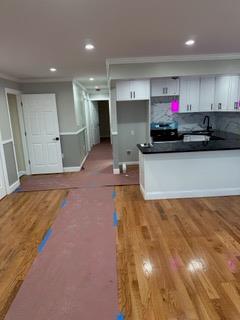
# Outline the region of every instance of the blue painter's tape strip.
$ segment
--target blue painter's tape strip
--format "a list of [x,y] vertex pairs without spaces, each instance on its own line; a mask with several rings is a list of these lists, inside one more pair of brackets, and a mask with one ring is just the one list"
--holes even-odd
[[40,253],[42,252],[44,248],[52,233],[52,229],[49,229],[45,235],[42,241],[38,247],[38,252]]
[[114,190],[112,193],[112,197],[114,200],[116,196],[116,192]]
[[118,313],[117,320],[124,320],[124,317],[122,313],[120,313],[119,315]]
[[113,214],[113,224],[114,226],[118,226],[118,216],[116,210]]
[[17,192],[21,192],[21,187],[19,187],[14,191]]
[[66,207],[68,203],[67,199],[64,199],[61,205],[61,208],[65,208]]

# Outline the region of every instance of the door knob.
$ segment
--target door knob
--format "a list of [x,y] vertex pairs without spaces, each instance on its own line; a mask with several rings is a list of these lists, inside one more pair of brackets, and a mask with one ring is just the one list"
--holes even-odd
[[57,137],[52,140],[58,141],[61,139],[58,137]]

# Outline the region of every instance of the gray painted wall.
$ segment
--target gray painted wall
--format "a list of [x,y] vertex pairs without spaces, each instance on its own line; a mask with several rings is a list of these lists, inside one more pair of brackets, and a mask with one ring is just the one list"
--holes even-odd
[[71,167],[80,166],[80,165],[86,154],[86,145],[85,141],[84,132],[77,134],[75,132],[82,128],[85,124],[85,116],[81,98],[83,96],[82,89],[78,87],[74,86],[75,89],[73,91],[73,82],[55,82],[53,83],[27,83],[21,85],[21,89],[24,93],[29,94],[52,93],[56,93],[56,99],[58,114],[59,121],[60,133],[68,132],[69,133],[73,133],[68,135],[61,134],[61,142],[63,157],[63,167]]
[[16,165],[14,155],[13,147],[13,143],[11,142],[4,144],[3,146],[5,158],[6,160],[7,172],[9,184],[10,186],[18,180],[18,177]]
[[[144,101],[136,101],[132,102],[118,102],[117,105],[118,136],[118,144],[119,162],[125,162],[138,161],[138,150],[136,146],[139,143],[145,143],[148,139],[148,134],[147,130],[148,122],[148,102]],[[129,149],[130,153],[127,152]]]
[[74,107],[76,119],[77,126],[81,129],[86,126],[85,104],[86,94],[86,93],[82,88],[77,82],[73,82],[73,91],[74,103]]
[[83,131],[76,135],[61,135],[61,140],[62,150],[64,150],[63,166],[66,167],[75,167],[80,166],[87,153],[86,149],[85,138],[85,131]]
[[58,112],[59,124],[60,132],[74,132],[78,130],[78,126],[76,120],[73,92],[72,82],[65,82],[33,83],[27,83],[21,84],[21,89],[23,93],[27,94],[56,93],[56,99]]
[[6,97],[5,92],[5,88],[9,88],[18,90],[19,89],[19,85],[15,82],[3,79],[0,79],[0,128],[2,136],[2,139],[5,140],[11,139],[11,135],[9,119],[7,111]]

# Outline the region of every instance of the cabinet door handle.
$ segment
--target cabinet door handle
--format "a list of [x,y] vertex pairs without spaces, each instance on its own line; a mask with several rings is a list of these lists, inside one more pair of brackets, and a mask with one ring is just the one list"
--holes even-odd
[[130,97],[132,100],[132,92],[130,92]]
[[168,88],[166,88],[166,95],[168,92]]
[[187,111],[189,111],[189,105],[187,105]]
[[135,91],[133,92],[134,98],[135,100]]
[[190,112],[192,109],[192,105],[190,103]]
[[213,110],[213,104],[211,104],[211,110]]
[[221,110],[221,105],[223,104],[219,103],[218,105],[218,109]]

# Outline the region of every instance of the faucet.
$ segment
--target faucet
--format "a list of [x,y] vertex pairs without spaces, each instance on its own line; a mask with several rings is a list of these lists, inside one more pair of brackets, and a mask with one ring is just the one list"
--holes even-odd
[[204,118],[203,122],[203,126],[207,120],[207,131],[209,132],[212,128],[212,126],[210,126],[210,117],[206,115]]

